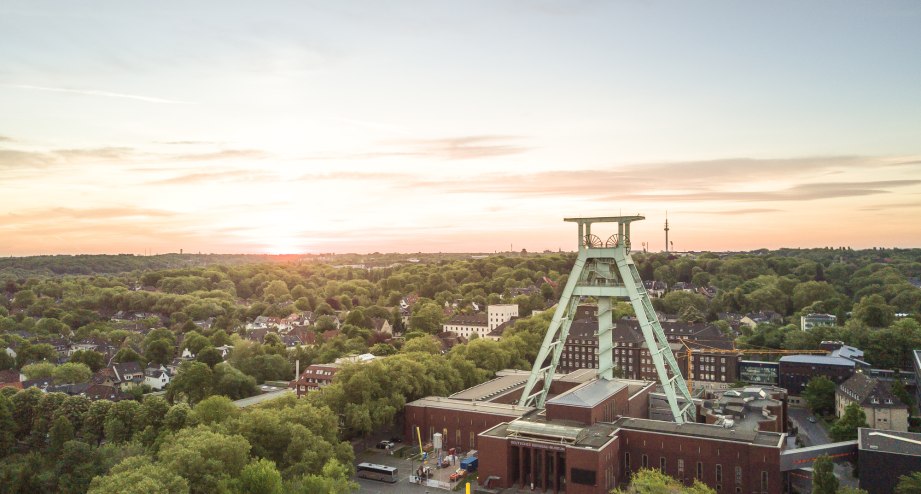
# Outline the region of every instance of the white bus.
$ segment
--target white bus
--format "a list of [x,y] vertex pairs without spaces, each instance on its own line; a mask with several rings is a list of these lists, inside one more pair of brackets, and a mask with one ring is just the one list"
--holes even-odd
[[398,468],[383,465],[368,463],[359,463],[357,467],[356,473],[358,477],[380,481],[394,483],[398,482]]

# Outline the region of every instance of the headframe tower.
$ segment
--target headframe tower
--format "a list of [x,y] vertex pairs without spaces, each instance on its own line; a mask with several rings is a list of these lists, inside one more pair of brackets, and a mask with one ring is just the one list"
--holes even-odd
[[[693,422],[694,404],[684,378],[669,345],[630,253],[630,223],[645,219],[642,215],[609,217],[565,218],[564,221],[578,223],[578,255],[548,329],[519,402],[521,406],[543,407],[581,297],[594,297],[598,302],[598,355],[599,377],[606,380],[613,380],[613,308],[615,299],[629,300],[633,307],[651,357],[676,422]],[[616,223],[618,230],[604,241],[591,231],[593,223]],[[679,397],[684,402],[679,407]],[[539,381],[541,386],[535,391]]]

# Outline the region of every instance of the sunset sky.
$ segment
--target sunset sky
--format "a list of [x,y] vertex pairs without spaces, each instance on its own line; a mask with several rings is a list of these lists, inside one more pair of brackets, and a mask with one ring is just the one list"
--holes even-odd
[[170,2],[0,1],[0,256],[90,253],[157,253],[467,252],[575,249],[575,227],[562,217],[643,214],[648,219],[634,226],[634,245],[649,241],[650,250],[663,250],[666,210],[676,250],[727,250],[788,247],[921,247],[921,2],[616,1],[220,1]]

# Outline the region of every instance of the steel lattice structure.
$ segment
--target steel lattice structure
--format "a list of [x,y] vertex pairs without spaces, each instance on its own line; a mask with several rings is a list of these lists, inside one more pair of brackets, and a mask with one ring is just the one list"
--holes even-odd
[[[598,302],[598,356],[599,378],[609,380],[613,378],[614,365],[613,354],[613,305],[616,299],[629,300],[635,312],[651,357],[676,422],[692,421],[694,406],[690,393],[630,254],[630,225],[633,221],[644,220],[644,216],[620,216],[616,217],[565,218],[564,221],[578,223],[579,254],[568,279],[518,405],[543,408],[581,296],[594,297]],[[617,232],[604,241],[592,232],[592,223],[617,223]],[[679,399],[683,399],[683,407],[679,405]],[[534,391],[539,382],[539,389]]]

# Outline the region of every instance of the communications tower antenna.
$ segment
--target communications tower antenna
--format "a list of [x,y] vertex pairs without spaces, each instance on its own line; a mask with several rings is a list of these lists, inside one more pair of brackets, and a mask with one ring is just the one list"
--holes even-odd
[[664,226],[665,236],[665,252],[668,253],[669,251],[669,240],[668,236],[669,228],[667,215],[667,211],[666,210],[665,228]]
[[[606,380],[613,379],[614,368],[613,355],[613,308],[615,299],[627,299],[632,304],[646,344],[676,423],[693,422],[694,404],[685,381],[630,254],[630,223],[646,218],[638,216],[627,216],[580,218],[565,218],[564,221],[578,223],[578,255],[560,299],[518,405],[543,408],[581,297],[594,297],[598,302],[598,362],[599,378]],[[605,241],[591,232],[593,223],[616,223],[618,230]]]

